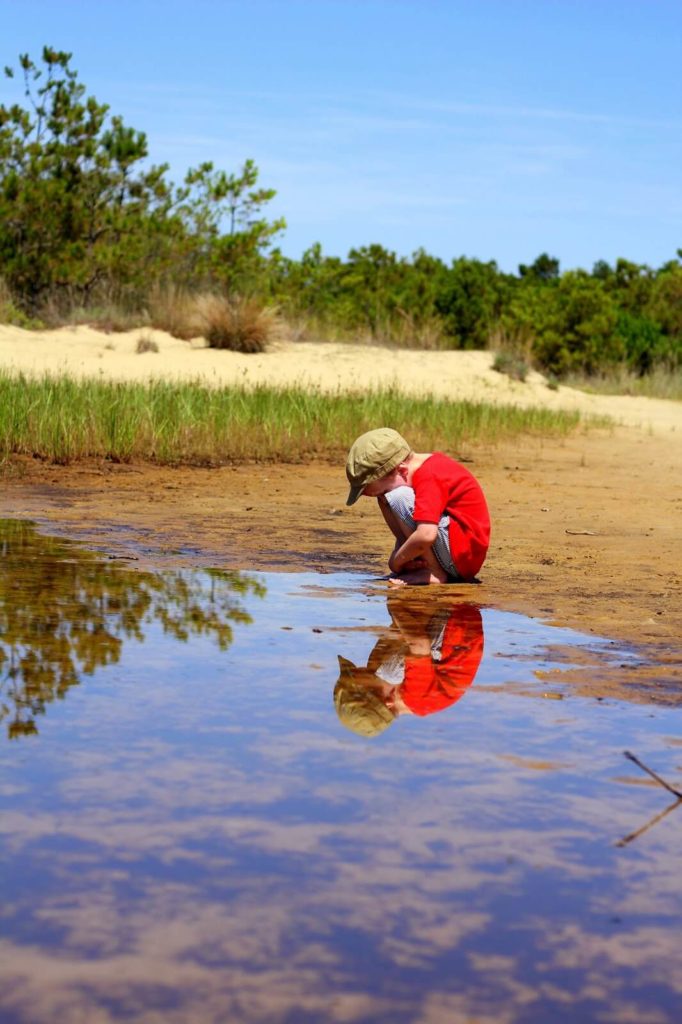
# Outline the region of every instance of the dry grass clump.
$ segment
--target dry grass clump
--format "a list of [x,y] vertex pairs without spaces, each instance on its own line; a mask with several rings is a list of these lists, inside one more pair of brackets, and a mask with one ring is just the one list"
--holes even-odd
[[142,354],[150,352],[155,353],[159,353],[159,347],[156,341],[147,334],[143,334],[138,339],[136,346],[136,351],[138,354]]
[[74,310],[66,317],[48,314],[44,316],[45,321],[54,326],[61,326],[65,323],[71,326],[85,325],[107,334],[128,332],[140,326],[141,316],[139,312],[123,309],[113,304],[109,306],[100,306],[80,308]]
[[246,297],[228,298],[210,294],[197,297],[196,306],[199,319],[202,324],[201,332],[211,348],[224,349],[244,353],[257,353],[265,351],[268,342],[276,336],[280,328],[280,319],[276,310],[262,305],[257,299]]
[[533,337],[524,329],[510,330],[499,324],[491,332],[488,339],[488,349],[493,351],[495,355],[492,367],[495,371],[507,375],[510,379],[524,382],[533,367],[533,357],[532,353]]
[[445,348],[445,331],[443,323],[440,317],[433,315],[425,318],[417,317],[398,306],[394,315],[378,325],[375,333],[377,340],[385,344],[407,349],[436,350]]
[[229,297],[208,293],[194,295],[173,286],[155,289],[149,297],[148,308],[151,325],[184,340],[200,336],[205,338],[210,347],[246,353],[263,352],[268,344],[280,331],[281,325],[280,318],[276,310],[262,305],[260,301],[251,297]]
[[151,327],[165,331],[175,337],[184,340],[189,340],[202,334],[202,326],[198,313],[196,296],[174,285],[167,285],[154,287],[148,296],[147,307]]

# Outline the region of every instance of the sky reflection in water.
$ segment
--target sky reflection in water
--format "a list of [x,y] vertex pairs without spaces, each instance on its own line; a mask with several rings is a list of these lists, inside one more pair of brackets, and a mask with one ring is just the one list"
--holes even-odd
[[[678,788],[682,741],[677,710],[571,697],[550,701],[534,670],[548,667],[545,645],[595,642],[518,616],[450,601],[444,611],[426,598],[366,591],[357,576],[142,573],[35,534],[27,524],[5,524],[0,603],[4,722],[34,722],[2,739],[0,1015],[3,1022],[94,1021],[439,1021],[677,1021],[682,1000],[679,862],[682,814],[672,814],[623,848],[615,844],[668,805],[669,795],[622,758],[630,748]],[[412,671],[428,715],[403,714],[372,738],[355,735],[338,718],[333,698],[341,678],[372,686],[382,702]]]

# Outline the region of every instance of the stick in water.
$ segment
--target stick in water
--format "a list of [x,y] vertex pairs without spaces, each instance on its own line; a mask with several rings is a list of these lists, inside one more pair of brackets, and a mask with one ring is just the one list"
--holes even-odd
[[670,785],[656,773],[648,767],[633,754],[628,751],[624,751],[624,755],[633,762],[667,790],[679,799],[682,799],[682,793]]
[[614,844],[618,847],[624,847],[635,839],[642,835],[664,818],[673,810],[682,805],[682,798],[678,798],[663,811],[659,813],[650,820],[643,826],[623,838]]

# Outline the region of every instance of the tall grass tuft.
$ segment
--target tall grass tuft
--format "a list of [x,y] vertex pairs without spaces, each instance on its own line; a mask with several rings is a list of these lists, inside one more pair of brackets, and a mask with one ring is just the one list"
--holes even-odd
[[240,297],[230,298],[214,295],[204,295],[197,298],[197,312],[199,321],[202,325],[202,333],[211,348],[226,349],[243,353],[257,353],[265,351],[267,344],[277,333],[279,323],[276,311],[263,305],[259,300],[251,297]]
[[300,461],[311,457],[341,457],[357,434],[380,425],[390,425],[402,432],[418,450],[455,449],[463,442],[492,442],[522,433],[564,435],[575,429],[581,420],[578,413],[491,405],[480,402],[417,399],[389,389],[367,394],[327,394],[295,388],[275,389],[267,387],[214,389],[197,383],[153,382],[145,385],[94,380],[79,381],[66,377],[29,378],[0,373],[0,458],[5,460],[13,454],[27,454],[62,464],[93,456],[117,461],[144,460],[167,464],[217,464],[250,460]]
[[258,353],[264,351],[269,341],[279,332],[280,322],[277,312],[253,297],[228,297],[210,293],[192,294],[179,288],[170,285],[152,290],[148,305],[150,323],[155,327],[166,331],[176,337],[186,340],[202,335],[211,347],[246,353]]
[[157,285],[150,290],[147,302],[147,310],[150,324],[155,328],[165,331],[175,337],[186,340],[199,336],[202,332],[202,327],[198,314],[196,297],[185,289],[171,284]]

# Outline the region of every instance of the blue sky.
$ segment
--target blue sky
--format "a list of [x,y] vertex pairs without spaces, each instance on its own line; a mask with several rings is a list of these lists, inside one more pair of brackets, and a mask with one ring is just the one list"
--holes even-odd
[[[510,272],[545,250],[560,258],[563,269],[624,257],[659,267],[682,247],[682,3],[678,0],[273,0],[242,2],[154,0],[0,0],[1,64],[14,63],[19,52],[38,56],[44,42],[73,53],[73,64],[88,89],[130,125],[147,133],[153,162],[169,162],[173,181],[205,159],[231,171],[251,156],[261,170],[261,184],[278,190],[269,212],[288,219],[281,249],[293,257],[318,240],[326,253],[345,255],[351,247],[377,242],[406,256],[420,247],[447,260],[463,255],[494,261]],[[16,90],[1,81],[0,99],[16,99]]]

